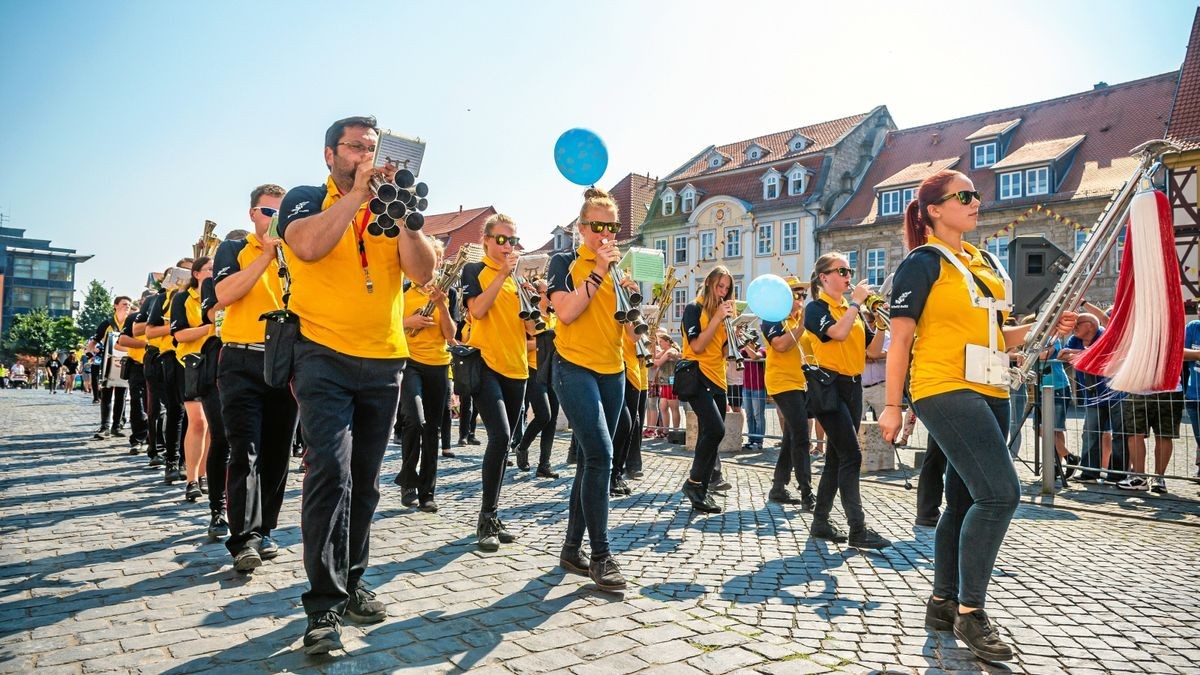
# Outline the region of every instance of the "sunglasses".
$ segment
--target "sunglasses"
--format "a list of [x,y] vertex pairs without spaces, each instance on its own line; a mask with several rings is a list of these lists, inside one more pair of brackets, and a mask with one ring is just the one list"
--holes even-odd
[[974,200],[982,201],[979,191],[971,191],[963,190],[952,193],[943,196],[934,202],[935,205],[944,203],[952,198],[956,198],[962,205],[968,205]]
[[514,236],[504,235],[486,235],[490,238],[494,240],[497,245],[502,246],[506,244],[510,244],[514,246],[518,245],[520,241],[520,237]]
[[793,291],[792,293],[794,300],[801,300],[806,299],[807,295],[807,291]]
[[826,274],[831,273],[836,273],[844,277],[849,277],[853,274],[853,270],[847,267],[836,267],[827,269],[822,272]]
[[590,226],[593,233],[600,233],[606,230],[611,233],[616,233],[620,230],[621,224],[617,222],[604,222],[592,221],[590,222],[581,222],[581,225]]
[[274,217],[278,213],[278,209],[270,207],[263,207],[257,206],[252,209],[259,210],[265,217]]

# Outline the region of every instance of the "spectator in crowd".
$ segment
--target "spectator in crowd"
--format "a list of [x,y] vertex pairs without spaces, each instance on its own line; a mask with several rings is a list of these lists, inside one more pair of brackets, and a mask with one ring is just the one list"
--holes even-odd
[[[1093,483],[1100,481],[1100,470],[1108,468],[1112,453],[1111,392],[1107,385],[1107,378],[1076,371],[1075,376],[1081,404],[1085,412],[1082,446],[1081,471],[1077,481]],[[1073,335],[1059,354],[1060,360],[1072,365],[1079,355],[1104,333],[1097,315],[1085,312],[1078,315]]]
[[1134,491],[1152,490],[1157,493],[1167,492],[1164,474],[1172,456],[1174,439],[1178,439],[1183,412],[1184,404],[1182,387],[1175,391],[1146,394],[1128,394],[1119,405],[1123,433],[1128,435],[1129,470],[1134,473],[1146,473],[1147,436],[1153,433],[1155,441],[1155,476],[1150,480],[1138,475],[1130,475],[1116,484],[1119,489]]
[[[1068,453],[1065,434],[1067,414],[1072,400],[1071,391],[1064,364],[1059,355],[1063,347],[1063,342],[1057,337],[1043,355],[1042,374],[1044,384],[1048,379],[1052,384],[1054,391],[1054,403],[1053,416],[1056,459],[1056,464],[1066,461],[1062,475],[1066,478],[1070,478],[1080,458]],[[1042,414],[1040,409],[1035,417],[1035,428],[1040,428]]]
[[70,393],[74,388],[74,384],[76,375],[79,369],[79,362],[73,351],[68,351],[67,355],[63,363],[66,373],[66,385],[65,392]]
[[742,449],[748,450],[761,450],[765,428],[765,410],[767,395],[765,385],[765,352],[762,346],[756,347],[748,342],[741,348],[746,360],[744,366],[742,390],[743,405],[745,409],[748,433],[748,438]]
[[658,378],[660,394],[660,415],[659,420],[660,436],[665,437],[669,431],[681,428],[683,422],[678,399],[675,395],[673,389],[675,363],[679,360],[681,355],[679,347],[671,338],[665,329],[658,332],[656,355],[653,363],[658,369]]
[[51,352],[44,365],[48,375],[49,387],[51,394],[57,393],[58,387],[60,380],[60,372],[62,368],[62,363],[58,356],[58,352]]

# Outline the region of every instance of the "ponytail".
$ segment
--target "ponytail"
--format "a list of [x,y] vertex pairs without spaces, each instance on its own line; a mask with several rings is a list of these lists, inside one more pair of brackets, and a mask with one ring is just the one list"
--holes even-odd
[[922,214],[923,210],[920,205],[919,200],[914,199],[907,206],[904,219],[904,238],[906,250],[911,250],[927,243],[927,226]]
[[904,226],[904,237],[906,249],[911,250],[926,243],[933,226],[928,210],[928,206],[937,202],[942,196],[948,184],[956,178],[967,178],[963,173],[954,170],[944,169],[925,179],[917,189],[916,196],[905,209]]

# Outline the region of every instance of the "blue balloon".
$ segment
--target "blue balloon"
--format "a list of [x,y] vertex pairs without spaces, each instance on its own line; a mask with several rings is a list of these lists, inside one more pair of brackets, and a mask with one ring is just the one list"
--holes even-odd
[[766,274],[755,279],[749,286],[747,290],[747,297],[749,309],[762,320],[774,322],[780,322],[792,313],[793,297],[790,287],[784,279],[776,275]]
[[607,148],[601,139],[592,131],[581,128],[573,128],[565,132],[558,138],[554,149],[555,163],[561,174],[573,183],[586,186],[594,185],[603,175],[607,169],[608,159]]

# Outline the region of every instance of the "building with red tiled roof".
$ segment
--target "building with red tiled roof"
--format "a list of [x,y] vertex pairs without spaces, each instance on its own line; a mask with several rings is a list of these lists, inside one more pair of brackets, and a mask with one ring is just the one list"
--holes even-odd
[[1181,68],[1167,130],[1167,137],[1181,148],[1182,152],[1164,157],[1164,163],[1168,168],[1168,195],[1173,211],[1176,240],[1181,266],[1184,295],[1190,315],[1197,314],[1197,300],[1200,296],[1200,9],[1197,9],[1184,62]]
[[638,237],[639,245],[661,249],[680,278],[669,318],[679,318],[684,303],[692,299],[707,270],[718,263],[727,266],[734,276],[735,296],[742,297],[743,286],[756,276],[769,272],[808,275],[815,258],[814,229],[848,199],[894,124],[885,106],[879,106],[871,111],[706,148],[694,155],[659,183],[650,211]]
[[[608,190],[618,207],[618,216],[622,226],[617,235],[617,241],[623,244],[635,238],[645,220],[656,189],[656,181],[648,176],[635,173],[629,173]],[[548,241],[530,253],[552,253],[572,250],[577,219],[575,216],[568,224],[554,228]]]
[[423,232],[444,242],[446,258],[451,258],[464,243],[479,243],[482,239],[484,222],[491,216],[497,213],[496,209],[492,206],[465,209],[461,208],[456,212],[426,215]]
[[[1132,174],[1139,161],[1128,153],[1142,142],[1163,137],[1174,94],[1177,74],[1172,72],[1117,85],[1098,84],[1093,90],[1021,106],[890,132],[857,191],[817,234],[821,251],[845,251],[857,275],[879,285],[903,258],[902,215],[922,180],[942,169],[951,168],[967,174],[983,197],[978,229],[967,241],[982,244],[1006,261],[1008,241],[1018,234],[1042,234],[1070,255],[1078,249],[1111,196]],[[1112,298],[1116,261],[1098,281],[1094,300],[1106,301]],[[1050,209],[1029,213],[1036,205]]]

